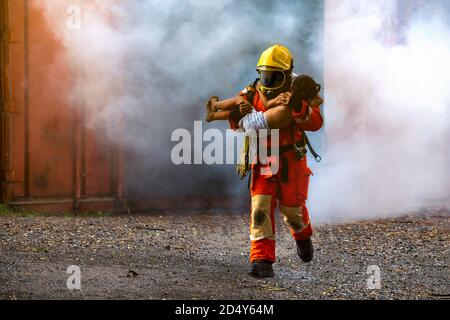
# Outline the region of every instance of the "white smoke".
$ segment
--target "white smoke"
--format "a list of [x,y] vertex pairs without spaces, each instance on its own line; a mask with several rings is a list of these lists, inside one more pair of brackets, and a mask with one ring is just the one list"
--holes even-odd
[[[247,207],[247,184],[237,180],[234,166],[174,166],[169,159],[173,144],[170,139],[173,130],[179,128],[193,129],[193,122],[204,118],[204,103],[210,95],[218,95],[223,98],[233,96],[256,78],[256,62],[262,50],[278,42],[289,46],[298,61],[296,65],[298,71],[320,76],[322,65],[311,64],[307,48],[311,47],[321,28],[323,12],[320,2],[310,1],[299,3],[293,0],[248,2],[233,0],[204,1],[194,0],[180,1],[58,0],[40,0],[32,3],[43,9],[50,27],[65,46],[75,81],[72,96],[74,105],[84,104],[88,110],[88,125],[92,128],[105,131],[113,143],[121,142],[127,152],[126,171],[129,194],[141,193],[150,196],[176,196],[220,194],[242,195],[235,204]],[[75,5],[81,8],[81,25],[79,29],[67,28],[67,21],[73,25],[73,17],[66,9]],[[204,129],[213,127],[226,128],[226,123],[204,124]]]
[[[398,19],[414,1],[325,1],[326,22],[322,41],[323,6],[320,1],[262,1],[248,2],[231,0],[197,1],[42,0],[32,2],[45,11],[49,25],[64,45],[73,74],[72,100],[74,105],[87,105],[89,127],[106,131],[109,142],[122,143],[129,156],[126,160],[129,192],[152,196],[168,195],[177,196],[220,194],[243,194],[237,201],[248,202],[246,184],[236,180],[233,166],[194,166],[176,167],[170,163],[170,133],[177,128],[192,129],[193,121],[203,119],[203,103],[210,95],[231,96],[256,77],[254,66],[261,51],[274,43],[282,43],[289,47],[296,57],[296,73],[308,73],[319,79],[325,62],[325,87],[326,149],[321,151],[325,163],[313,167],[315,174],[311,181],[309,204],[314,221],[335,218],[359,218],[396,214],[418,209],[430,202],[449,197],[449,161],[450,47],[449,16],[441,1],[427,2],[412,13],[410,19]],[[67,29],[68,9],[72,4],[81,7],[81,29]],[[204,127],[227,127],[215,123]]]
[[[448,203],[450,192],[450,146],[449,126],[450,122],[450,34],[448,10],[439,2],[429,2],[413,6],[413,0],[398,7],[395,1],[348,1],[328,1],[326,17],[325,42],[326,105],[325,109],[327,144],[326,160],[319,170],[311,191],[314,212],[322,214],[321,219],[336,218],[361,218],[404,213],[443,201]],[[405,14],[409,14],[407,21],[400,18]],[[416,10],[406,12],[408,5]]]

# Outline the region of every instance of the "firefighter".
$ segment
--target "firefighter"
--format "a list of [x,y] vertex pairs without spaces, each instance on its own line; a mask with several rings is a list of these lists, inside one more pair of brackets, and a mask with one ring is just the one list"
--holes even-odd
[[[251,202],[250,237],[251,241],[250,260],[250,275],[259,278],[273,277],[274,273],[272,265],[275,261],[275,228],[274,211],[279,200],[279,208],[290,231],[297,244],[297,252],[302,261],[309,262],[313,259],[313,245],[311,239],[313,232],[306,203],[308,196],[308,190],[309,180],[312,172],[308,166],[304,148],[307,141],[304,131],[317,131],[323,126],[323,120],[319,106],[323,102],[318,95],[309,101],[297,102],[290,110],[294,121],[279,131],[279,171],[268,176],[266,169],[262,175],[262,170],[271,164],[264,165],[258,162],[251,165],[251,181],[250,186]],[[266,102],[291,91],[292,84],[294,80],[293,69],[294,65],[292,55],[286,47],[277,44],[264,51],[259,60],[257,67],[259,77],[250,88],[243,90],[240,95],[246,98],[256,111],[264,114]],[[235,129],[239,127],[239,123],[243,116],[240,112],[231,112],[229,118],[230,126]],[[258,142],[265,143],[270,148],[270,137]],[[253,93],[249,94],[253,87]]]

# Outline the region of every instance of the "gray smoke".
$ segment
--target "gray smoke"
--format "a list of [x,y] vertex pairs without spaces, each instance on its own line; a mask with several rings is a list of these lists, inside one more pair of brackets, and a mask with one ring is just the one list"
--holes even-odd
[[[325,80],[325,133],[313,134],[312,138],[325,160],[320,166],[311,163],[315,176],[311,179],[310,201],[311,213],[314,220],[328,220],[332,218],[361,218],[402,213],[449,197],[449,135],[450,41],[448,5],[440,1],[393,1],[381,4],[373,1],[257,1],[251,2],[227,0],[212,1],[127,1],[107,0],[99,1],[48,0],[36,2],[45,12],[50,25],[66,47],[76,83],[71,97],[75,103],[87,104],[91,113],[89,126],[106,131],[109,142],[122,144],[126,152],[127,189],[129,194],[151,198],[233,194],[238,205],[244,206],[248,203],[246,184],[236,180],[234,166],[174,166],[170,160],[172,130],[179,128],[193,129],[193,121],[204,119],[204,101],[211,95],[231,97],[256,78],[255,66],[260,53],[273,43],[281,43],[289,47],[296,57],[296,73],[309,73],[320,81]],[[74,30],[67,28],[67,7],[77,3],[81,9],[81,28]],[[213,123],[203,128],[226,128],[226,124]]]
[[[170,196],[175,197],[209,195],[242,195],[235,203],[241,206],[248,206],[247,183],[236,180],[235,166],[176,166],[171,163],[170,154],[175,143],[170,141],[172,131],[178,128],[193,129],[194,120],[204,120],[204,105],[209,96],[218,95],[222,98],[234,96],[257,77],[255,69],[259,56],[264,49],[276,43],[282,43],[290,48],[297,60],[296,70],[320,77],[323,65],[313,63],[308,49],[318,45],[323,19],[323,9],[321,1],[258,1],[250,2],[229,0],[209,1],[55,1],[47,0],[38,3],[45,11],[50,25],[65,44],[78,82],[73,91],[74,102],[83,98],[91,111],[90,127],[106,129],[110,141],[123,143],[126,153],[126,170],[128,193],[134,196],[139,195],[151,197]],[[66,8],[73,4],[81,6],[82,23],[80,30],[68,30],[65,26],[67,18]],[[215,127],[225,129],[228,124],[218,123],[204,124],[204,130]]]

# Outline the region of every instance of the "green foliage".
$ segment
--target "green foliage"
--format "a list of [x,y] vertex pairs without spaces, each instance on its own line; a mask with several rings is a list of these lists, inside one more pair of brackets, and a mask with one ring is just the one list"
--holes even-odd
[[15,210],[10,208],[4,204],[0,204],[0,216],[6,216],[15,215],[16,213],[16,211]]
[[53,213],[34,211],[27,211],[10,207],[4,204],[0,204],[0,217],[23,217],[54,216],[70,218],[79,217],[92,217],[96,218],[112,216],[112,213],[107,211],[94,211],[72,212],[61,212]]

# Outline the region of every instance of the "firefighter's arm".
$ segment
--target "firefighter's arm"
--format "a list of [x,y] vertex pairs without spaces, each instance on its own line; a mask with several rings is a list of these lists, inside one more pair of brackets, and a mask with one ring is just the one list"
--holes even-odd
[[323,118],[321,113],[320,106],[323,102],[323,100],[319,95],[309,103],[305,101],[302,101],[302,106],[300,109],[300,111],[292,110],[292,115],[299,129],[306,131],[317,131],[321,129],[323,125]]

